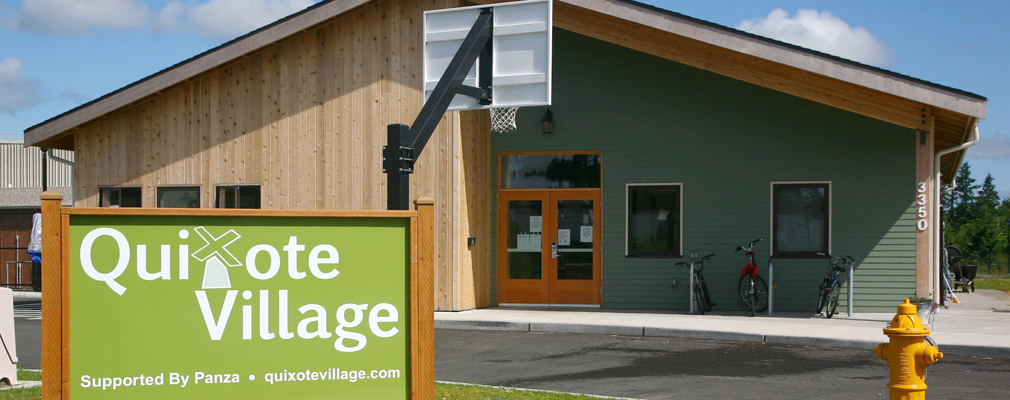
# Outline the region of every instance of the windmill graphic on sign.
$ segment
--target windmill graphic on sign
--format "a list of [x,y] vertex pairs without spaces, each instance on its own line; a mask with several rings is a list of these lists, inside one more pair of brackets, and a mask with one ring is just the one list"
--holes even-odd
[[191,255],[205,264],[204,275],[202,285],[202,289],[231,289],[229,274],[227,267],[242,266],[241,262],[231,253],[227,250],[227,246],[242,237],[233,230],[229,230],[220,236],[216,237],[209,233],[205,227],[201,226],[193,229],[205,242],[205,245]]

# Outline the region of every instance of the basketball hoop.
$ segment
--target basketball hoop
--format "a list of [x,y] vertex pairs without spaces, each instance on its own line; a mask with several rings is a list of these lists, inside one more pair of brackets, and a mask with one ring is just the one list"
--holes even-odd
[[502,133],[511,131],[517,129],[516,120],[516,113],[519,107],[505,107],[501,108],[490,108],[491,122],[491,130],[496,133]]

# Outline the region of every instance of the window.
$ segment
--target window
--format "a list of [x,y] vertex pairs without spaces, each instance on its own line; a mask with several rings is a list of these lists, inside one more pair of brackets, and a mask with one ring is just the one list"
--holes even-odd
[[539,154],[507,155],[501,156],[500,183],[502,189],[580,188],[601,188],[601,154],[586,153],[584,154]]
[[812,183],[772,183],[772,223],[773,255],[779,257],[817,257],[817,253],[828,253],[830,249],[830,183],[822,182]]
[[157,207],[164,208],[200,208],[200,187],[159,187],[157,190]]
[[233,208],[256,209],[261,208],[260,204],[260,186],[254,185],[237,185],[233,186],[219,186],[217,189],[217,195],[216,202],[217,208]]
[[681,208],[682,200],[680,184],[639,184],[627,186],[627,234],[626,255],[642,257],[678,257],[682,256],[681,245]]
[[99,189],[100,193],[99,203],[101,207],[142,207],[142,189],[139,187],[104,187]]

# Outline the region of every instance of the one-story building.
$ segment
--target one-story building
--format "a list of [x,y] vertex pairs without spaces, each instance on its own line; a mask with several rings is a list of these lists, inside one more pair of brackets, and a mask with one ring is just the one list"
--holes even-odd
[[43,189],[61,192],[65,198],[63,205],[72,207],[72,177],[73,153],[65,150],[51,150],[41,151],[37,148],[24,146],[23,134],[11,132],[0,132],[0,286],[19,289],[30,288],[38,288],[39,282],[33,279],[33,264],[27,251],[32,231],[33,215],[40,212],[41,202],[39,196]]
[[[898,300],[911,295],[930,296],[936,290],[938,178],[952,179],[985,114],[985,97],[761,37],[628,0],[554,0],[553,5],[553,98],[551,106],[519,108],[516,131],[492,135],[488,110],[447,112],[414,168],[409,194],[436,198],[436,310],[460,310],[505,305],[574,305],[627,309],[683,310],[688,308],[687,271],[674,264],[714,252],[704,271],[717,310],[743,310],[736,283],[747,260],[735,247],[763,237],[755,247],[761,275],[770,256],[775,261],[775,310],[813,312],[826,263],[818,252],[852,256],[856,261],[853,302],[857,311],[891,311]],[[386,209],[386,187],[381,155],[388,123],[411,123],[422,106],[422,13],[427,10],[473,5],[463,0],[328,0],[194,57],[26,130],[27,145],[73,150],[76,157],[75,205],[101,206],[308,209]],[[549,114],[554,126],[548,130],[540,124]]]

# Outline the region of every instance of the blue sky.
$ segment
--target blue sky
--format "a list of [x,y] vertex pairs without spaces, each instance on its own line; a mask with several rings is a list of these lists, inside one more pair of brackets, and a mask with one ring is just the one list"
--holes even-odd
[[[81,104],[101,96],[314,3],[307,0],[0,0],[0,132],[19,132]],[[1002,197],[1010,197],[1010,79],[1005,79],[1010,54],[1010,8],[1004,0],[979,0],[968,2],[929,0],[910,2],[870,0],[828,1],[800,0],[639,0],[645,3],[729,27],[747,30],[987,97],[987,119],[981,122],[982,143],[969,150],[967,159],[979,183],[987,172],[993,174]]]

